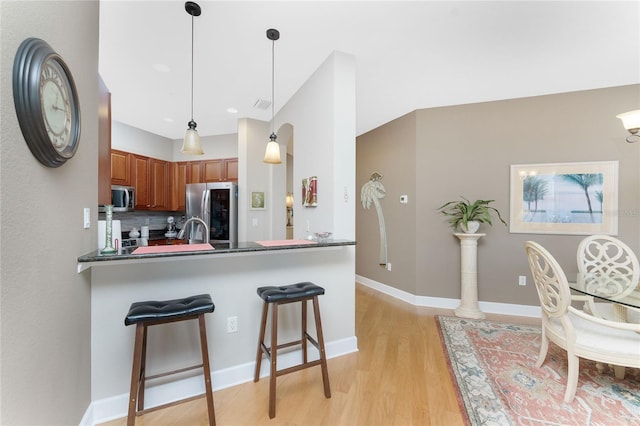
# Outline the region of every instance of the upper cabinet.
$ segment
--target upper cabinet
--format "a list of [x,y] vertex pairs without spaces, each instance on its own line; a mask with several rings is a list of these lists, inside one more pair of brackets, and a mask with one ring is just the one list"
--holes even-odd
[[227,181],[238,182],[238,159],[234,158],[179,162],[170,162],[140,155],[111,149],[111,184],[118,185],[133,186],[136,190],[136,209],[141,210],[183,211],[185,207],[185,185],[192,183],[215,182]]
[[237,166],[238,160],[237,158],[231,158],[227,159],[203,160],[201,163],[202,180],[199,182],[237,182],[238,178]]
[[125,152],[115,150],[111,150],[111,185],[120,185],[129,186],[132,184],[131,173],[131,160],[132,154]]
[[132,158],[131,165],[132,165],[133,185],[136,190],[135,208],[141,210],[168,210],[169,206],[168,193],[169,195],[168,180],[168,163],[162,160],[131,154]]
[[226,159],[224,169],[225,167],[225,181],[229,181],[236,182],[238,181],[238,158],[232,158],[230,159]]

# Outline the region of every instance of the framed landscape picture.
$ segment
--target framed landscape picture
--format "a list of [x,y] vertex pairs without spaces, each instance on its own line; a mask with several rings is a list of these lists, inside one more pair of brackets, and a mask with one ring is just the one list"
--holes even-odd
[[264,210],[266,209],[265,192],[259,191],[255,191],[251,192],[251,198],[250,203],[251,201],[251,210]]
[[596,162],[557,163],[512,165],[510,175],[510,232],[518,233],[588,235],[597,234],[617,235],[618,229],[618,161],[602,161]]

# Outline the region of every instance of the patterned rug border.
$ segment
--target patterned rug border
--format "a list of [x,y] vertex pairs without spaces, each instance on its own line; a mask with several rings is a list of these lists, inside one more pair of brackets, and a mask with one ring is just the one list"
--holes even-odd
[[[616,380],[612,372],[603,374],[596,371],[594,362],[581,359],[582,395],[569,404],[562,402],[566,381],[566,352],[553,344],[542,368],[534,368],[539,348],[529,350],[530,344],[539,345],[541,336],[541,327],[537,325],[512,323],[488,319],[480,320],[450,316],[436,315],[435,320],[450,376],[456,391],[456,396],[466,426],[479,425],[559,425],[574,424],[597,425],[640,425],[640,377],[639,370],[633,369],[625,381]],[[496,367],[501,364],[503,358],[492,358],[504,352],[514,355],[505,357],[506,366],[516,367],[505,370],[500,366],[496,377]],[[489,341],[479,340],[477,332],[485,333]],[[490,336],[498,337],[496,346],[486,345],[492,341]],[[522,394],[517,390],[526,386],[527,394]],[[528,404],[539,400],[538,406]],[[513,338],[522,332],[522,338]],[[460,327],[461,331],[457,332],[455,327]],[[545,411],[551,407],[553,412]]]
[[456,376],[453,369],[452,363],[450,359],[449,349],[445,341],[444,333],[442,327],[441,318],[453,318],[449,316],[437,315],[436,314],[435,319],[442,349],[444,353],[447,367],[456,394],[456,398],[465,424],[465,426],[471,426],[469,415],[463,397],[462,393],[457,382]]

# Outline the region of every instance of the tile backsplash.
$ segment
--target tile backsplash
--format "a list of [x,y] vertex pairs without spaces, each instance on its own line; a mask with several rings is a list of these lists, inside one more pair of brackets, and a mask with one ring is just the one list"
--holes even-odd
[[[127,233],[135,226],[139,231],[142,225],[148,225],[150,230],[165,230],[167,225],[167,218],[173,216],[178,228],[181,228],[182,218],[185,212],[155,211],[136,211],[134,212],[113,212],[113,220],[121,220],[121,229],[123,234]],[[105,213],[99,213],[98,220],[105,220]]]

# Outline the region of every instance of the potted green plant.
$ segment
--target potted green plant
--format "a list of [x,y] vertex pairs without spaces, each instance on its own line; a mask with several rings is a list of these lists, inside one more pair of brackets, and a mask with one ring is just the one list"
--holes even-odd
[[465,233],[474,233],[478,230],[480,223],[486,223],[492,226],[492,214],[495,213],[500,221],[506,226],[507,224],[503,219],[497,209],[489,205],[495,200],[477,200],[472,203],[468,199],[461,197],[463,201],[450,201],[438,208],[441,213],[449,217],[449,223],[455,231],[459,227]]

